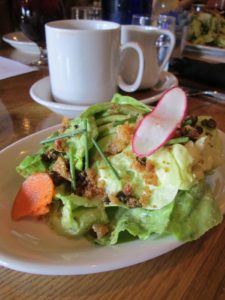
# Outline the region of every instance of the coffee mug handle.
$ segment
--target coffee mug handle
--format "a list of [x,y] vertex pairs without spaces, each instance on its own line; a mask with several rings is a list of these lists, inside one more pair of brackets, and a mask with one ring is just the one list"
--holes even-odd
[[136,79],[133,84],[126,84],[121,75],[118,76],[118,86],[124,91],[128,92],[132,92],[136,91],[139,87],[141,83],[143,75],[144,69],[144,56],[143,52],[141,48],[138,43],[132,42],[128,42],[123,45],[121,45],[120,50],[120,56],[122,56],[122,53],[127,50],[126,49],[130,48],[134,49],[137,53],[139,60],[139,67]]
[[160,74],[162,70],[163,71],[167,64],[170,58],[175,45],[175,37],[173,33],[171,31],[167,30],[159,29],[159,33],[160,35],[162,34],[168,36],[170,40],[170,43],[168,48],[167,53],[165,57],[161,63],[159,67],[159,72]]

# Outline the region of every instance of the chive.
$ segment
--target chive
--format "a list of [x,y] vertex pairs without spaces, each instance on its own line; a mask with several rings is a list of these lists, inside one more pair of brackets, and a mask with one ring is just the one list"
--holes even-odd
[[177,137],[179,138],[174,138],[169,140],[166,145],[181,144],[187,143],[190,139],[189,137]]
[[86,130],[82,129],[77,129],[79,130],[76,130],[66,133],[56,136],[51,137],[44,140],[39,143],[43,144],[55,141],[55,140],[62,139],[69,137],[71,137],[78,134],[82,133]]
[[85,119],[84,122],[84,128],[85,132],[84,130],[85,138],[85,169],[86,171],[89,167],[89,160],[88,145],[88,139],[87,124],[87,119]]
[[118,180],[120,180],[121,179],[118,173],[112,165],[108,158],[107,158],[98,144],[95,140],[96,139],[92,138],[92,141],[96,149],[102,158],[105,162],[106,164],[111,170]]
[[72,143],[69,147],[69,162],[70,168],[71,182],[72,190],[75,191],[76,189],[76,183],[75,172],[75,168],[74,157],[75,149],[73,144]]
[[129,123],[133,123],[136,122],[137,116],[135,116],[122,120],[114,121],[112,124],[113,127],[123,124],[128,121]]

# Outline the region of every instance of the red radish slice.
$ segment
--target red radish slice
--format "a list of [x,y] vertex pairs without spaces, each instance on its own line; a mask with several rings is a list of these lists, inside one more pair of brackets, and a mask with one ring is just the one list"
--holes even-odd
[[132,149],[135,154],[140,157],[150,156],[152,154],[166,143],[173,135],[177,127],[182,121],[186,114],[187,108],[187,98],[185,93],[180,87],[175,87],[164,93],[154,110],[144,117],[139,124],[137,128],[133,137],[132,144]]

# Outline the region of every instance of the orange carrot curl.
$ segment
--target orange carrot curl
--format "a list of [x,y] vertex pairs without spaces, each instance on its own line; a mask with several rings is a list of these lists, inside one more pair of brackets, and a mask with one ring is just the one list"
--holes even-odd
[[49,212],[49,208],[48,206],[51,202],[54,195],[54,185],[52,180],[50,176],[46,173],[37,173],[28,177],[22,184],[17,194],[12,208],[11,215],[13,220],[17,220],[28,216],[35,217],[43,215]]

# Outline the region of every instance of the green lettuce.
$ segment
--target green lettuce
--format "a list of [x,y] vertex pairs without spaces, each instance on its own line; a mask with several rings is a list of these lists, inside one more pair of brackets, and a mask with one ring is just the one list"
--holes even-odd
[[46,166],[42,160],[41,158],[41,154],[39,153],[36,154],[27,156],[17,167],[16,170],[21,176],[26,177],[30,176],[32,174],[40,172],[45,172],[47,168],[46,167]]
[[[208,186],[202,181],[187,191],[179,191],[174,201],[160,209],[154,210],[149,210],[142,208],[137,208],[129,209],[125,207],[104,207],[101,201],[97,199],[90,199],[73,195],[69,195],[57,194],[53,206],[48,217],[48,221],[53,228],[61,234],[72,236],[74,237],[83,235],[101,245],[111,245],[133,239],[139,239],[144,240],[148,238],[153,234],[161,235],[166,234],[175,235],[178,240],[185,241],[189,241],[197,239],[211,228],[222,222],[222,214]],[[107,224],[109,228],[109,233],[101,238],[93,238],[92,226],[95,224]]]
[[[101,103],[91,106],[80,115],[81,116],[72,120],[71,119],[69,127],[64,130],[64,134],[72,132],[77,128],[83,128],[85,119],[87,121],[88,133],[88,149],[93,150],[92,137],[98,141],[101,141],[102,138],[115,134],[117,125],[121,124],[129,120],[130,123],[134,123],[139,115],[140,114],[146,114],[152,110],[146,105],[138,101],[131,97],[115,94],[111,102]],[[41,172],[46,172],[51,168],[51,164],[47,165],[42,160],[42,154],[47,150],[55,150],[55,142],[51,142],[44,145],[40,151],[25,158],[16,169],[18,173],[24,177],[26,177],[34,173]],[[83,169],[83,165],[85,152],[85,137],[83,133],[69,138],[64,139],[64,141],[68,147],[73,144],[76,150],[74,160],[76,163],[76,169],[81,170]],[[56,132],[51,135],[51,137],[56,137],[62,133]],[[65,152],[60,154],[67,160],[68,156]]]
[[168,232],[174,234],[178,240],[187,241],[194,240],[198,238],[211,228],[219,224],[222,220],[222,214],[214,198],[210,189],[204,182],[201,182],[188,191],[180,191],[175,199],[175,203],[173,211],[171,215],[171,219],[167,229]]
[[[103,245],[114,244],[121,240],[120,235],[127,231],[132,236],[141,239],[145,239],[149,238],[151,234],[170,234],[175,235],[178,240],[185,241],[189,241],[197,239],[211,228],[219,224],[222,220],[222,214],[208,186],[204,182],[200,182],[188,191],[179,191],[174,201],[168,205],[158,210],[148,210],[140,208],[133,209],[117,208],[117,209],[111,220],[114,228],[110,235],[106,236],[95,242]],[[115,210],[116,208],[110,208]]]
[[54,201],[49,213],[48,218],[49,225],[57,231],[58,233],[71,236],[81,236],[87,233],[91,229],[93,224],[104,224],[108,223],[108,218],[103,205],[102,201],[95,199],[89,199],[85,197],[81,197],[74,194],[66,195],[61,194],[57,193]]
[[132,106],[141,113],[145,114],[150,112],[152,109],[150,107],[143,103],[129,96],[123,96],[119,94],[115,94],[113,97],[111,102],[114,103],[121,105],[128,105]]
[[[105,236],[100,239],[96,239],[95,242],[102,245],[115,244],[119,241],[119,242],[123,242],[123,235],[125,231],[132,237],[138,238],[144,240],[148,238],[152,234],[162,234],[165,230],[169,222],[171,213],[173,208],[173,202],[159,210],[150,210],[139,208],[130,209],[119,207],[109,207],[106,211],[108,214],[110,221],[110,223],[114,229],[111,232],[111,233]],[[114,217],[110,218],[110,215]],[[128,235],[125,235],[127,239]]]

